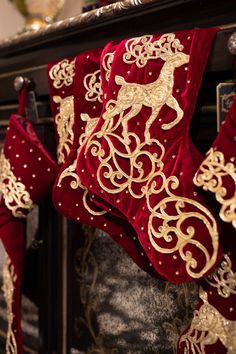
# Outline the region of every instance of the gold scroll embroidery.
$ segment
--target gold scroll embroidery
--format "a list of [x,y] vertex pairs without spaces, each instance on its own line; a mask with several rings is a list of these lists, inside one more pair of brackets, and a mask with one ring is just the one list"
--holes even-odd
[[[236,168],[234,163],[230,162],[226,163],[223,153],[212,148],[211,148],[207,154],[207,157],[201,165],[198,174],[195,175],[194,182],[196,186],[202,186],[204,190],[208,190],[214,193],[217,201],[222,205],[220,212],[220,216],[223,221],[227,222],[231,222],[236,229],[236,194],[235,190],[236,180]],[[229,186],[231,182],[234,190],[229,197]],[[223,184],[224,177],[228,177],[231,181],[227,180],[227,184]]]
[[75,59],[70,62],[69,61],[68,59],[63,59],[63,60],[56,64],[50,69],[49,74],[50,77],[53,81],[53,86],[58,89],[64,86],[70,86],[73,82],[73,78],[75,74]]
[[[73,163],[64,170],[63,171],[60,176],[58,180],[57,186],[60,187],[63,180],[67,177],[73,178],[72,179],[71,183],[70,181],[70,186],[73,190],[74,189],[80,188],[84,190],[82,201],[84,206],[89,213],[96,216],[103,215],[107,212],[103,211],[96,211],[92,209],[89,205],[89,192],[87,188],[83,185],[79,177],[76,173],[77,156]],[[78,148],[77,155],[78,153],[79,149]]]
[[123,56],[123,61],[128,64],[132,64],[134,63],[140,68],[144,67],[147,64],[148,60],[153,59],[162,58],[162,54],[169,52],[172,46],[175,53],[183,51],[183,46],[178,39],[176,39],[174,33],[168,33],[163,35],[157,40],[152,42],[154,36],[150,35],[133,38],[127,41],[125,45],[126,51]]
[[233,272],[232,267],[232,263],[228,255],[226,254],[225,254],[221,263],[213,273],[204,279],[211,285],[211,286],[217,288],[217,290],[218,294],[222,297],[227,298],[232,294],[236,295],[236,273]]
[[17,346],[15,337],[14,332],[12,327],[13,323],[14,316],[12,310],[13,298],[14,288],[14,284],[17,278],[15,273],[14,268],[8,256],[6,255],[5,261],[3,267],[3,284],[2,288],[6,302],[7,306],[7,312],[8,326],[6,342],[6,354],[17,354]]
[[111,70],[112,64],[114,57],[115,52],[109,52],[105,54],[103,58],[102,65],[105,72],[105,78],[107,82],[109,81]]
[[0,156],[0,191],[2,192],[6,206],[12,212],[13,216],[23,218],[27,217],[23,211],[31,211],[34,207],[33,201],[31,200],[30,195],[27,191],[25,186],[22,182],[18,181],[16,177],[11,170],[11,166],[8,160],[5,156],[2,149]]
[[65,98],[61,98],[60,96],[53,96],[54,103],[60,103],[60,108],[59,112],[55,117],[55,122],[57,126],[57,130],[59,137],[59,143],[57,147],[57,155],[58,163],[61,164],[65,162],[65,160],[69,153],[74,139],[74,134],[73,130],[74,122],[74,96],[69,96]]
[[102,102],[102,94],[103,96],[101,81],[100,70],[98,70],[93,73],[89,74],[87,74],[84,78],[84,87],[85,87],[87,91],[85,97],[86,100],[89,101],[97,101]]
[[200,288],[199,295],[203,302],[202,306],[194,312],[194,317],[192,321],[189,329],[186,334],[182,335],[179,344],[184,343],[185,347],[184,350],[184,354],[206,354],[205,347],[211,345],[215,344],[219,339],[226,349],[227,347],[227,354],[236,354],[236,321],[231,321],[222,316],[218,310],[208,302],[208,298],[207,293]]
[[[215,264],[218,248],[218,236],[217,227],[214,217],[204,206],[190,198],[184,198],[178,195],[179,179],[174,176],[166,177],[163,171],[163,157],[166,150],[159,140],[150,137],[150,128],[153,122],[157,117],[162,106],[166,104],[177,112],[177,118],[167,124],[162,124],[162,129],[170,129],[182,119],[183,113],[177,101],[172,95],[174,80],[174,70],[189,61],[189,55],[178,51],[183,49],[179,42],[175,42],[175,36],[169,35],[161,37],[159,41],[159,58],[165,61],[158,79],[150,84],[127,83],[123,77],[116,75],[115,80],[116,84],[120,86],[116,100],[109,100],[106,105],[104,113],[102,117],[104,121],[100,131],[92,133],[86,142],[85,154],[91,153],[91,155],[98,158],[97,179],[101,188],[110,194],[116,194],[124,191],[131,194],[133,198],[145,200],[150,214],[147,227],[149,238],[154,248],[161,253],[166,254],[178,253],[185,263],[187,273],[194,278],[202,277]],[[128,132],[128,121],[142,110],[143,106],[152,108],[151,114],[146,123],[144,133],[139,136],[134,132]],[[209,245],[208,249],[197,239],[198,235],[194,226],[186,226],[189,220],[194,220],[208,236],[208,240],[203,241]],[[153,198],[154,194],[162,194],[161,202],[153,206]],[[199,253],[205,257],[198,264],[198,257]],[[192,250],[195,249],[196,259],[193,257]],[[148,53],[152,60],[152,52]],[[128,163],[124,164],[126,158]]]
[[[103,215],[107,212],[103,211],[96,211],[92,209],[89,205],[89,192],[87,188],[83,185],[79,177],[76,172],[77,156],[73,163],[65,169],[63,171],[60,176],[56,185],[60,187],[62,182],[66,177],[70,177],[72,179],[70,183],[71,188],[74,189],[80,188],[84,190],[82,201],[84,206],[89,213],[96,216]],[[85,97],[86,101],[96,101],[96,100],[101,102],[102,98],[102,90],[101,86],[100,69],[91,74],[86,75],[84,81],[84,85],[87,90]],[[89,135],[91,134],[97,123],[99,118],[98,117],[92,118],[86,113],[81,113],[81,120],[86,122],[85,128],[85,132],[80,136],[79,141],[79,146],[80,146],[77,150],[77,155],[79,154],[82,145]]]

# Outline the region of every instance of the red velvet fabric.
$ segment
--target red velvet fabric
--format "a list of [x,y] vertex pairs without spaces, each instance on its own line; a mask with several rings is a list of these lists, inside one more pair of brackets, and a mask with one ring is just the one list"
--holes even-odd
[[0,210],[0,236],[7,254],[13,267],[15,280],[13,284],[14,288],[12,309],[13,317],[12,329],[15,337],[17,349],[17,353],[23,353],[22,337],[20,320],[21,316],[20,308],[21,300],[21,290],[23,266],[24,262],[26,234],[26,220],[25,218],[29,211],[49,193],[59,168],[49,155],[41,143],[33,128],[31,123],[25,118],[18,115],[11,115],[5,139],[3,150],[1,157],[0,184],[2,195]]
[[[77,157],[78,152],[82,144],[95,127],[102,108],[103,91],[107,84],[112,55],[115,49],[116,43],[109,43],[103,50],[108,61],[104,62],[104,66],[106,65],[105,75],[102,79],[102,84],[101,86],[100,63],[101,49],[91,50],[80,54],[76,57],[74,71],[75,72],[74,81],[70,88],[70,93],[74,98],[74,118],[73,133],[74,139],[70,152],[61,168],[53,188],[53,201],[56,208],[61,214],[72,220],[96,227],[108,233],[117,243],[123,247],[136,263],[140,267],[149,273],[158,276],[154,272],[138,240],[134,229],[116,209],[106,204],[107,212],[103,209],[104,205],[103,201],[98,199],[95,194],[89,194],[87,189],[81,182],[75,170]],[[54,96],[60,96],[60,94],[53,84],[50,72],[54,66],[48,65],[49,72],[51,103],[53,104],[52,111],[56,113]],[[67,98],[67,87],[64,86],[59,89],[64,91],[64,98]],[[53,64],[57,66],[59,63]]]
[[[23,183],[29,193],[34,204],[37,204],[47,196],[57,175],[58,167],[54,160],[51,157],[39,139],[30,121],[23,117],[15,115],[11,115],[5,139],[3,151],[6,158],[9,162],[15,177],[22,183]],[[27,214],[29,210],[21,210],[23,214]],[[4,179],[4,183],[8,183],[8,179]]]
[[224,256],[222,261],[211,275],[200,281],[199,301],[194,312],[193,319],[190,324],[183,332],[178,340],[177,349],[177,354],[194,354],[198,353],[211,354],[227,354],[236,352],[236,309],[235,305],[236,301],[236,256],[235,231],[232,227],[226,235],[230,240],[227,247],[229,251]]
[[223,221],[230,223],[236,228],[236,95],[233,100],[233,104],[220,128],[220,130],[210,149],[206,155],[206,157],[199,168],[194,179],[194,183],[205,190],[214,193],[216,199],[219,203],[220,209],[219,215]]
[[169,34],[148,36],[123,41],[117,45],[108,86],[104,95],[103,112],[95,129],[80,151],[77,162],[77,172],[84,185],[92,192],[116,208],[125,215],[134,228],[143,247],[155,270],[165,278],[175,283],[197,279],[210,272],[221,257],[221,251],[219,245],[217,224],[208,206],[204,196],[199,194],[193,184],[193,177],[202,158],[193,145],[189,136],[189,127],[204,69],[211,44],[217,29],[207,29],[182,31]]
[[[72,57],[49,63],[47,67],[47,71],[50,95],[50,99],[52,115],[54,119],[55,129],[55,135],[57,147],[57,159],[58,164],[62,164],[65,160],[69,153],[73,142],[73,133],[71,130],[71,126],[73,125],[74,115],[70,113],[72,112],[70,108],[74,106],[74,83],[75,67],[76,57]],[[61,118],[62,114],[64,115],[64,119]]]
[[11,327],[15,337],[17,348],[17,353],[23,354],[23,344],[21,326],[21,289],[25,250],[26,240],[26,219],[18,219],[13,217],[11,212],[5,205],[3,198],[2,197],[0,204],[0,238],[4,246],[4,248],[14,268],[14,272],[15,278],[14,285],[13,302],[12,304],[13,322]]
[[214,194],[219,204],[219,215],[225,223],[222,223],[222,236],[221,241],[226,255],[219,266],[212,275],[202,280],[200,284],[207,295],[207,300],[211,307],[204,303],[204,298],[199,299],[194,317],[191,323],[181,335],[178,344],[178,354],[194,354],[199,352],[207,354],[223,354],[236,352],[236,310],[235,306],[236,302],[236,241],[235,218],[236,202],[235,198],[236,194],[236,168],[235,164],[236,154],[236,97],[234,97],[233,104],[220,128],[220,130],[200,167],[195,176],[194,183],[205,190]]

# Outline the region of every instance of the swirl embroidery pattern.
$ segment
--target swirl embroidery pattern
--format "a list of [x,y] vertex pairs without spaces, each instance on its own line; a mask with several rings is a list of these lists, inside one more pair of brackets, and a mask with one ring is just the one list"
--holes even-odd
[[228,349],[227,354],[234,354],[236,351],[236,345],[235,341],[236,331],[236,322],[228,320],[220,314],[218,310],[208,302],[208,298],[207,293],[200,289],[199,293],[203,303],[199,310],[194,311],[194,317],[191,323],[191,325],[187,333],[181,336],[180,343],[185,342],[185,347],[184,354],[206,354],[205,350],[205,346],[211,345],[215,344],[218,340]]
[[[165,130],[170,129],[182,119],[183,112],[177,101],[172,95],[174,80],[174,70],[189,61],[189,55],[182,52],[183,48],[173,34],[167,34],[159,39],[158,45],[162,44],[155,53],[155,57],[151,50],[146,50],[151,58],[161,58],[164,62],[159,77],[153,83],[144,85],[125,82],[124,78],[117,75],[115,79],[116,84],[121,86],[117,96],[117,100],[109,100],[106,104],[103,116],[103,124],[99,132],[96,132],[89,137],[86,143],[85,154],[91,153],[91,155],[98,158],[99,163],[97,171],[97,178],[101,188],[110,194],[116,194],[125,191],[137,199],[145,198],[150,214],[148,222],[148,233],[151,244],[159,253],[168,254],[178,252],[181,258],[185,261],[187,273],[194,278],[202,277],[214,264],[217,256],[218,242],[218,234],[215,220],[209,211],[201,204],[193,200],[176,195],[175,191],[179,186],[179,180],[174,176],[166,177],[163,171],[163,157],[166,150],[159,140],[150,138],[150,127],[164,104],[176,111],[177,117],[171,122],[167,124],[162,124],[161,128]],[[144,134],[144,140],[133,132],[128,132],[128,121],[139,113],[143,106],[150,107],[152,112],[146,123]],[[128,58],[132,64],[135,60],[138,66],[144,66],[148,59],[148,54],[143,60],[142,48],[141,44],[145,44],[145,48],[150,48],[151,37],[134,39],[135,49],[132,61],[130,51],[123,56],[127,62]],[[207,229],[212,247],[211,255],[204,245],[195,239],[195,229],[192,225],[185,229],[186,221],[193,218],[201,223],[203,228]],[[192,252],[186,248],[190,245],[204,255],[204,265],[199,265],[193,257]],[[152,196],[161,193],[166,194],[158,204],[153,205]],[[124,158],[130,161],[124,166]],[[132,39],[126,44],[131,47]],[[137,55],[138,50],[142,53]],[[140,65],[140,55],[142,60]],[[157,94],[162,91],[162,95]]]
[[94,73],[86,75],[84,79],[84,87],[85,87],[87,91],[85,97],[87,101],[97,101],[102,102],[102,98],[103,94],[102,90],[101,81],[100,70],[98,70],[94,72]]
[[109,81],[111,70],[111,68],[114,57],[115,52],[109,52],[111,53],[106,53],[103,58],[102,64],[103,68],[104,69],[106,74],[105,73],[105,78],[107,82]]
[[80,142],[79,140],[80,147],[78,148],[76,157],[73,163],[64,170],[61,174],[58,180],[57,185],[59,187],[61,187],[62,182],[65,178],[69,177],[72,179],[70,183],[70,188],[75,189],[80,188],[84,190],[82,201],[85,208],[89,213],[95,216],[103,215],[107,212],[103,210],[101,211],[97,211],[92,209],[89,204],[89,199],[90,201],[88,188],[83,185],[79,177],[76,172],[76,169],[77,157],[81,148],[81,146],[83,143],[93,130],[99,118],[90,118],[88,114],[81,114],[81,119],[87,121],[87,123],[85,129],[85,133],[80,136]]
[[6,254],[6,256],[3,268],[3,284],[2,288],[6,302],[7,306],[7,310],[8,326],[6,344],[6,353],[13,354],[17,354],[17,346],[15,337],[12,326],[13,324],[13,320],[14,316],[12,310],[13,296],[14,288],[14,284],[17,278],[14,271],[14,268],[8,256]]
[[218,268],[209,276],[205,278],[208,284],[209,284],[213,287],[217,288],[217,291],[219,295],[225,298],[227,298],[232,294],[236,295],[236,273],[233,272],[232,267],[232,263],[228,255],[226,253],[223,260]]
[[156,59],[161,57],[161,55],[169,51],[171,47],[173,48],[175,53],[183,51],[184,47],[183,46],[178,39],[175,38],[175,34],[171,33],[162,35],[158,40],[152,42],[154,36],[150,35],[144,36],[131,39],[127,41],[125,46],[126,48],[126,52],[123,57],[124,62],[128,64],[136,63],[137,67],[141,68],[145,66],[150,59]]
[[[208,190],[215,193],[216,199],[222,206],[220,212],[220,216],[223,221],[227,222],[231,222],[236,229],[236,194],[235,190],[236,180],[236,168],[233,162],[226,162],[223,153],[212,148],[211,148],[207,154],[206,158],[200,167],[198,174],[194,177],[194,182],[197,186],[201,186],[204,190]],[[231,184],[233,185],[232,192],[229,191],[229,187]],[[228,178],[227,183],[224,183],[224,179],[227,177]]]
[[57,89],[58,89],[64,86],[70,86],[73,82],[73,78],[75,74],[75,59],[70,62],[69,61],[68,59],[63,59],[63,60],[56,64],[50,69],[49,74],[50,77],[53,81],[53,86]]
[[53,96],[54,102],[60,104],[60,109],[59,113],[55,117],[55,122],[57,126],[57,130],[59,137],[59,143],[57,149],[57,155],[58,163],[61,164],[65,162],[65,160],[69,153],[73,143],[74,135],[73,129],[74,121],[74,96],[69,96],[65,98],[61,98],[60,96]]
[[17,181],[17,179],[11,170],[10,162],[6,158],[2,149],[0,157],[0,164],[1,168],[0,175],[0,190],[3,194],[5,203],[8,209],[12,211],[13,216],[22,218],[26,217],[24,210],[28,212],[34,208],[34,204],[30,197],[30,195],[27,191],[25,185],[21,182]]

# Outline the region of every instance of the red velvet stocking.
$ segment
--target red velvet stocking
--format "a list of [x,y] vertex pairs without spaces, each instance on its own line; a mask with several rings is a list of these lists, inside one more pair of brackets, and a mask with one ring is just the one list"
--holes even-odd
[[205,159],[202,163],[194,179],[195,185],[201,187],[206,191],[209,191],[215,194],[215,198],[219,203],[221,207],[219,215],[223,221],[230,223],[236,228],[236,97],[235,95],[232,106],[226,117],[212,146],[206,155]]
[[228,241],[228,249],[232,250],[225,254],[222,261],[212,274],[204,279],[200,281],[199,300],[191,323],[181,335],[178,342],[177,350],[177,354],[231,354],[236,353],[236,291],[236,247],[235,240],[236,234],[232,227],[231,234],[227,233],[225,236],[232,239],[230,244]]
[[0,206],[0,237],[8,256],[3,275],[4,285],[4,291],[7,302],[8,310],[8,328],[6,348],[6,352],[12,352],[23,353],[22,337],[20,321],[20,308],[21,298],[20,296],[25,249],[26,227],[25,217],[32,208],[48,194],[51,188],[58,171],[58,167],[49,155],[39,140],[30,122],[21,116],[17,115],[11,115],[4,145],[0,158],[1,162],[0,177],[0,190],[2,193],[2,198]]
[[212,41],[217,29],[190,30],[160,35],[149,35],[122,41],[116,48],[108,85],[104,98],[102,114],[95,129],[80,150],[77,163],[77,172],[83,184],[92,192],[119,210],[133,226],[143,247],[155,270],[167,279],[175,283],[197,279],[209,273],[221,257],[219,245],[217,224],[208,206],[204,196],[199,194],[192,183],[194,174],[202,159],[189,138],[189,127],[204,69]]
[[[66,110],[66,116],[62,108],[63,102],[60,108],[60,119],[66,123],[67,117],[73,117],[73,125],[70,126],[73,137],[73,143],[70,152],[61,168],[53,189],[53,202],[58,211],[69,219],[91,225],[107,232],[115,241],[121,245],[141,268],[153,275],[154,273],[149,261],[140,245],[135,232],[132,227],[116,209],[106,204],[107,212],[102,209],[104,205],[102,200],[100,200],[93,194],[89,194],[88,190],[81,182],[76,172],[76,162],[78,153],[83,143],[95,127],[101,112],[103,94],[102,90],[107,85],[115,44],[110,42],[105,48],[103,52],[103,58],[105,58],[101,65],[104,71],[103,84],[101,84],[100,65],[100,58],[102,50],[98,49],[85,52],[78,55],[75,60],[74,71],[74,80],[70,87],[70,97],[73,97],[74,107],[70,105],[70,112]],[[61,67],[60,62],[53,65],[49,65],[49,76],[51,95],[51,101],[53,105],[52,111],[56,113],[55,104],[55,97],[61,97],[62,93],[60,90],[64,91],[63,101],[67,101],[67,87],[61,86],[59,92],[54,82],[58,82],[58,77],[52,74],[55,70],[54,66]]]
[[18,219],[13,217],[11,211],[6,207],[3,198],[0,204],[0,238],[4,246],[7,255],[3,267],[3,290],[7,305],[7,313],[8,325],[6,347],[6,353],[23,353],[22,335],[20,317],[21,319],[21,289],[22,277],[26,239],[26,219]]
[[234,97],[233,104],[224,121],[212,145],[194,178],[195,184],[207,191],[214,193],[220,208],[219,215],[225,223],[222,225],[223,235],[221,241],[224,247],[226,253],[222,262],[212,275],[201,281],[200,299],[192,321],[189,327],[184,331],[179,340],[178,349],[178,354],[193,354],[197,353],[210,354],[217,354],[236,353],[236,243],[236,167],[235,163],[236,155],[236,97]]

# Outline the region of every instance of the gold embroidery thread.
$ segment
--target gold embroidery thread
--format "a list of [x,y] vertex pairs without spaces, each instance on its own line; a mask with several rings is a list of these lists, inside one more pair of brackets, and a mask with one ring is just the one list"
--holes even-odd
[[[76,172],[77,156],[73,163],[63,170],[58,180],[57,186],[61,188],[62,181],[66,178],[71,177],[70,188],[75,189],[80,188],[84,190],[82,201],[84,206],[89,213],[95,216],[103,215],[107,212],[103,210],[99,211],[92,209],[90,199],[89,192],[87,188],[83,185],[77,173]],[[101,103],[102,97],[101,82],[100,73],[100,69],[91,74],[86,75],[84,81],[84,85],[87,90],[85,98],[89,101],[100,101]],[[85,128],[85,132],[80,136],[79,141],[79,147],[77,150],[77,155],[79,154],[82,145],[87,138],[92,132],[96,125],[99,119],[98,117],[92,118],[86,113],[81,113],[80,117],[82,121],[86,122]]]
[[115,52],[109,52],[105,54],[103,58],[102,65],[105,72],[105,78],[107,82],[109,81],[111,70],[112,64],[114,57]]
[[17,354],[17,346],[15,337],[14,332],[12,327],[13,323],[14,316],[12,310],[13,298],[14,288],[14,284],[17,278],[15,274],[14,268],[8,256],[6,254],[5,261],[3,267],[3,284],[2,288],[6,302],[7,306],[7,310],[8,326],[6,342],[6,353],[9,354]]
[[[231,222],[236,229],[236,194],[235,190],[236,182],[236,169],[235,165],[231,162],[226,163],[223,153],[212,148],[211,148],[207,154],[207,157],[201,165],[198,174],[195,175],[194,181],[195,185],[203,187],[204,190],[208,190],[214,193],[217,200],[222,206],[220,210],[220,216],[223,221],[227,222]],[[225,177],[230,178],[230,182],[233,186],[233,193],[229,196],[228,183],[224,185],[223,181]]]
[[57,89],[58,89],[64,86],[69,86],[73,83],[73,79],[75,74],[75,59],[70,62],[69,61],[68,59],[63,59],[63,60],[56,64],[50,69],[49,74],[50,77],[53,82],[53,86]]
[[84,190],[82,201],[84,206],[89,213],[95,216],[105,215],[106,211],[96,211],[89,206],[89,199],[90,201],[89,193],[88,189],[83,185],[79,177],[76,173],[76,170],[77,156],[73,163],[64,170],[63,171],[60,176],[57,185],[59,187],[61,187],[62,181],[66,178],[70,177],[72,179],[70,183],[70,188],[75,189],[80,188]]
[[102,88],[101,79],[100,70],[98,70],[93,73],[87,74],[84,78],[83,84],[87,91],[85,95],[85,99],[88,101],[98,101],[102,103],[102,99],[103,95]]
[[186,334],[182,335],[179,343],[185,343],[184,354],[206,354],[205,347],[211,345],[215,344],[219,339],[226,349],[227,347],[227,354],[232,354],[236,353],[236,321],[230,321],[220,314],[218,310],[208,302],[208,298],[207,293],[200,288],[199,295],[203,302],[202,306],[194,312],[194,317],[192,321],[189,329]]
[[[168,46],[162,42],[161,52],[154,57],[164,60],[164,64],[158,77],[155,81],[147,84],[141,84],[126,82],[124,78],[118,75],[115,76],[115,81],[117,85],[121,86],[117,96],[117,100],[109,100],[106,106],[106,110],[103,115],[104,120],[111,122],[116,115],[121,115],[122,133],[126,144],[130,143],[130,140],[128,136],[128,121],[139,114],[143,106],[151,108],[151,114],[147,121],[144,134],[146,143],[150,145],[150,129],[153,123],[163,106],[166,105],[175,111],[177,116],[172,122],[166,123],[161,125],[162,130],[168,130],[180,122],[183,116],[183,111],[180,107],[178,102],[173,95],[174,75],[175,69],[189,62],[189,55],[177,50],[174,45],[175,39],[171,37],[173,42],[168,42]],[[106,129],[106,124],[104,124],[103,131]],[[128,109],[130,109],[125,115],[124,112]]]
[[22,182],[18,181],[16,177],[11,170],[11,166],[8,160],[5,156],[2,149],[0,157],[0,191],[2,192],[6,206],[12,213],[16,217],[25,218],[26,216],[25,212],[31,211],[34,207],[33,201],[31,199],[30,195],[27,191],[25,186]]
[[182,52],[184,47],[183,46],[178,39],[176,39],[174,33],[168,33],[163,35],[157,40],[152,42],[154,36],[149,35],[133,38],[127,41],[125,45],[126,51],[123,56],[123,61],[128,64],[136,64],[138,68],[143,68],[147,63],[151,59],[156,59],[161,57],[161,55],[169,51],[172,47],[175,53],[178,52]]
[[57,155],[58,163],[61,164],[65,162],[65,160],[69,153],[74,139],[74,134],[73,130],[74,122],[74,96],[69,96],[65,98],[61,98],[60,96],[53,96],[54,102],[60,105],[59,113],[55,117],[55,121],[59,138],[59,143],[57,147]]
[[[185,261],[187,273],[194,278],[198,278],[204,275],[214,264],[216,260],[218,247],[218,235],[216,222],[211,213],[199,203],[192,199],[179,197],[175,191],[179,186],[179,180],[173,176],[167,178],[163,172],[163,157],[165,153],[165,149],[161,142],[150,137],[150,128],[163,105],[174,101],[172,94],[174,79],[174,70],[189,61],[189,55],[179,52],[172,36],[167,45],[163,39],[159,41],[163,44],[159,58],[165,60],[160,75],[154,83],[144,85],[132,83],[128,83],[120,76],[115,77],[116,83],[121,86],[117,95],[117,100],[108,100],[103,117],[104,122],[99,132],[92,133],[86,142],[85,155],[89,152],[94,157],[98,157],[97,179],[101,188],[109,194],[116,194],[126,190],[134,198],[138,199],[145,198],[150,214],[148,225],[148,232],[149,238],[154,248],[161,253],[169,254],[178,252],[180,257]],[[128,121],[139,113],[144,105],[152,108],[152,113],[147,122],[143,138],[128,130]],[[190,226],[183,232],[187,220],[193,218],[206,229],[212,250],[208,250],[195,238],[196,234],[194,226]],[[183,112],[175,98],[176,103],[168,105],[177,112],[177,118],[167,124],[162,124],[162,129],[170,129],[182,119]],[[200,265],[186,246],[194,247],[197,252],[203,253],[205,260],[204,265]],[[162,193],[166,194],[157,205],[152,205],[152,195]],[[174,215],[169,213],[170,207],[174,208]],[[128,164],[124,167],[124,159],[129,160]],[[161,98],[156,92],[164,92]]]
[[217,289],[218,294],[222,297],[227,298],[232,294],[236,295],[236,273],[233,272],[232,267],[232,263],[228,255],[226,254],[225,254],[221,263],[213,273],[205,278],[205,279],[210,286],[217,288]]

